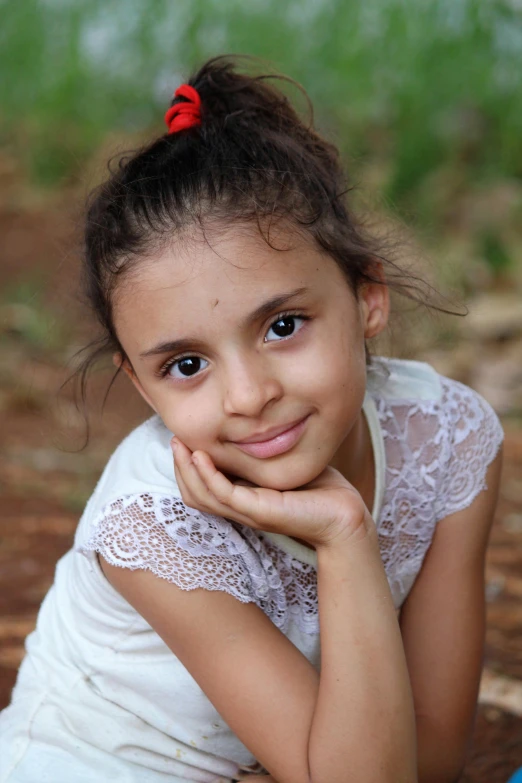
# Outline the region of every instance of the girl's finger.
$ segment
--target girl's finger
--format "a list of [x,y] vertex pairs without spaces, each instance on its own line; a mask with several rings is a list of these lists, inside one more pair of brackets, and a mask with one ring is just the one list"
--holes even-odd
[[[215,471],[219,473],[215,468],[210,457],[204,452],[198,452],[200,459],[194,458],[194,454],[183,443],[176,448],[174,463],[182,498],[187,506],[192,507],[207,513],[234,519],[236,521],[253,526],[251,520],[234,512],[229,506],[220,502],[211,491],[200,471],[201,455],[211,464]],[[200,462],[197,466],[195,461]]]
[[[183,443],[176,448],[175,465],[179,470],[181,479],[184,483],[189,504],[207,513],[229,518],[252,527],[258,527],[257,519],[248,513],[248,508],[253,514],[257,505],[257,499],[255,495],[249,498],[243,498],[241,505],[244,512],[240,510],[236,503],[230,504],[227,500],[238,500],[234,490],[243,490],[247,492],[255,492],[252,489],[232,483],[215,467],[209,455],[201,451],[191,453]],[[212,487],[208,480],[208,476],[212,477]],[[215,494],[220,491],[219,497]]]
[[[177,484],[184,504],[189,507],[196,508],[197,504],[196,500],[192,496],[186,484],[182,475],[179,467],[176,462],[174,463],[175,469],[175,475]],[[204,510],[202,507],[200,510]]]
[[220,471],[215,467],[211,459],[205,452],[195,451],[193,457],[197,464],[199,474],[208,489],[210,495],[226,512],[227,517],[232,515],[235,520],[253,527],[266,526],[267,520],[280,517],[278,512],[282,504],[282,494],[275,490],[248,486],[233,483]]
[[211,500],[209,491],[197,470],[196,466],[192,461],[192,453],[181,441],[176,441],[176,448],[174,452],[174,464],[176,477],[183,501],[187,505],[206,512],[210,512],[208,501]]

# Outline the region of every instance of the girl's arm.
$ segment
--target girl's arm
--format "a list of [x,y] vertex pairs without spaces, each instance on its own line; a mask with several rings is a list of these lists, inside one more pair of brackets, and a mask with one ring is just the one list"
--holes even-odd
[[[109,581],[150,624],[183,663],[236,735],[279,783],[415,783],[415,729],[412,700],[400,632],[374,533],[318,551],[318,582],[321,635],[321,675],[255,604],[242,604],[228,594],[203,590],[184,591],[146,571],[132,571],[100,562]],[[196,746],[204,750],[204,741],[194,736]]]
[[318,548],[318,587],[322,666],[317,698],[311,725],[309,745],[310,780],[332,783],[336,781],[366,781],[403,783],[416,781],[415,726],[411,690],[399,626],[380,554],[376,530],[373,521],[368,535],[331,550]]
[[[472,732],[483,660],[483,648],[485,629],[484,560],[499,488],[502,457],[501,451],[489,467],[486,478],[487,489],[479,494],[471,506],[440,521],[421,571],[402,609],[400,623],[414,700],[417,731],[418,783],[455,783],[460,777],[466,761],[466,754]],[[273,778],[249,776],[244,780],[274,783]]]
[[473,727],[482,665],[485,628],[484,566],[487,545],[498,493],[502,456],[500,452],[489,467],[486,477],[487,490],[480,493],[469,507],[440,521],[419,575],[402,609],[400,623],[413,693],[417,727],[419,783],[452,783],[458,779],[465,764],[466,754]]
[[[255,604],[243,604],[227,594],[199,589],[186,592],[146,571],[131,571],[102,562],[102,569],[111,583],[154,628],[190,672],[232,730],[279,783],[408,783],[415,782],[415,728],[410,688],[400,633],[389,591],[373,534],[318,553],[318,582],[321,635],[321,677],[304,657]],[[194,736],[195,744],[204,751],[204,741]]]
[[[109,581],[152,626],[183,663],[232,730],[279,783],[414,783],[416,779],[415,730],[413,704],[400,631],[379,551],[376,527],[358,495],[336,471],[326,470],[324,479],[299,492],[278,493],[272,490],[235,488],[205,458],[197,470],[183,451],[178,461],[178,483],[191,505],[211,512],[240,519],[247,513],[253,527],[270,522],[270,529],[288,527],[286,534],[321,537],[338,513],[357,516],[357,523],[335,524],[336,535],[317,542],[319,610],[321,637],[321,675],[254,603],[244,604],[224,592],[199,589],[184,591],[147,571],[118,568],[100,561]],[[191,743],[204,750],[204,737],[195,737]],[[230,514],[224,514],[223,502],[229,503]]]

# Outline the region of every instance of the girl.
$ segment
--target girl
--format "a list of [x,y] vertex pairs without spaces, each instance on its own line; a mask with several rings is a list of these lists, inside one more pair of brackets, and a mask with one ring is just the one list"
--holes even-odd
[[240,74],[230,59],[208,61],[177,94],[166,116],[168,133],[123,163],[89,205],[86,236],[86,288],[105,333],[94,354],[107,349],[156,414],[122,441],[109,461],[80,521],[73,549],[59,561],[54,585],[44,600],[10,704],[0,718],[1,783],[232,781],[260,772],[259,780],[287,783],[450,783],[460,776],[472,727],[481,668],[484,627],[484,557],[499,484],[501,429],[493,410],[475,393],[422,363],[368,358],[364,342],[384,330],[396,268],[379,256],[349,215],[336,149],[300,121],[286,98],[266,78]]

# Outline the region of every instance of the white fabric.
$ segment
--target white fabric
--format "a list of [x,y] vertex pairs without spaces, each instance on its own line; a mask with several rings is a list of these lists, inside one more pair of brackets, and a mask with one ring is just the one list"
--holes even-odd
[[[144,568],[184,589],[223,590],[243,602],[255,602],[317,669],[320,665],[315,552],[292,539],[263,532],[185,507],[175,480],[169,443],[171,434],[155,416],[130,433],[111,457],[80,521],[73,549],[58,562],[54,584],[41,607],[36,631],[27,638],[27,650],[10,706],[0,716],[0,783],[98,781],[101,776],[116,781],[152,783],[163,781],[230,781],[242,771],[258,770],[255,758],[233,734],[185,668],[139,614],[110,586],[98,564],[97,551],[113,564],[126,568]],[[480,396],[463,385],[439,376],[423,363],[377,359],[370,370],[364,411],[370,428],[376,471],[376,495],[373,508],[383,560],[396,608],[400,609],[418,575],[439,519],[467,507],[485,486],[485,473],[503,438],[496,414]]]

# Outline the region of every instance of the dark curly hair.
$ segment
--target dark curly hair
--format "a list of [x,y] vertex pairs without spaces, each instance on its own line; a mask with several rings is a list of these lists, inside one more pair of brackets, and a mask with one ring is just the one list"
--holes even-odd
[[[81,350],[89,353],[74,373],[85,406],[86,377],[92,364],[105,353],[118,352],[125,356],[114,327],[112,308],[113,291],[121,279],[163,242],[192,224],[226,226],[235,223],[255,223],[269,245],[271,222],[282,219],[306,234],[338,264],[355,295],[363,281],[383,282],[376,270],[376,259],[383,264],[387,284],[418,301],[418,278],[406,277],[395,263],[384,257],[376,242],[364,234],[347,205],[348,185],[336,147],[314,130],[312,107],[306,95],[311,117],[309,123],[300,118],[288,98],[273,82],[296,83],[272,73],[250,74],[239,70],[239,57],[223,56],[209,60],[187,81],[201,96],[201,124],[159,138],[141,149],[120,159],[110,178],[93,193],[87,212],[83,277],[85,294],[103,329],[103,335]],[[176,97],[172,105],[185,99]]]

